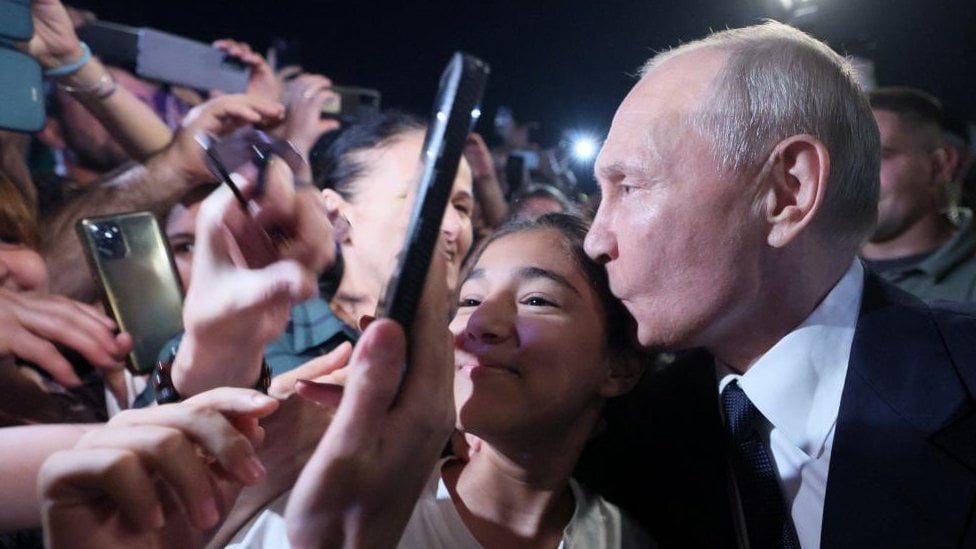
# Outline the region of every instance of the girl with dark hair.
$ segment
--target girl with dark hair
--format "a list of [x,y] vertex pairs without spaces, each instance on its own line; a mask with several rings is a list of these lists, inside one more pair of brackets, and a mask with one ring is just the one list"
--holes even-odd
[[[587,224],[577,217],[552,213],[535,220],[506,224],[480,246],[470,260],[459,289],[458,309],[450,328],[454,336],[455,402],[458,429],[469,442],[462,452],[439,462],[417,504],[400,541],[400,548],[530,547],[597,548],[653,546],[644,532],[614,505],[587,491],[570,477],[579,458],[600,424],[604,402],[632,389],[643,372],[644,355],[632,345],[634,326],[624,307],[611,295],[605,271],[582,251]],[[284,510],[289,496],[287,492],[260,514],[233,543],[233,547],[281,546],[286,540]]]

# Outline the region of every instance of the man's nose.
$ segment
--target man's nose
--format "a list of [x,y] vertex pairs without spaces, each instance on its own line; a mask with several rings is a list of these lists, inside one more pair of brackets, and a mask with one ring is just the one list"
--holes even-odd
[[600,264],[604,264],[617,258],[617,251],[616,240],[612,233],[606,225],[606,216],[601,214],[601,210],[598,210],[597,214],[593,221],[584,241],[584,249],[589,257]]

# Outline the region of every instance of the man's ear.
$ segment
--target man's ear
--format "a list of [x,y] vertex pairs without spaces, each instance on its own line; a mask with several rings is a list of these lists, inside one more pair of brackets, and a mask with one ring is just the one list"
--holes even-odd
[[957,165],[959,161],[959,153],[955,148],[947,146],[941,146],[930,151],[932,179],[940,187],[944,187],[947,183],[951,182]]
[[607,358],[608,374],[600,388],[599,394],[605,398],[612,398],[627,393],[638,383],[650,359],[637,352],[622,352],[611,352]]
[[352,239],[352,227],[347,216],[349,208],[349,204],[339,193],[332,189],[323,189],[321,192],[328,217],[333,226],[336,231],[336,237],[337,241],[343,244],[349,244]]
[[769,225],[767,241],[770,246],[779,248],[788,244],[814,219],[825,198],[830,169],[830,160],[826,146],[818,139],[810,135],[803,134],[789,137],[776,145],[767,161],[768,170],[764,170],[766,180],[763,186],[766,190],[764,200],[766,221]]

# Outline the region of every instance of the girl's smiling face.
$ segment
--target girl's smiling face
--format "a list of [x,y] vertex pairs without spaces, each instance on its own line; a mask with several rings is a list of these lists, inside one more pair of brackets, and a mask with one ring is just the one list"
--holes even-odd
[[606,316],[599,296],[568,250],[569,244],[556,229],[535,228],[506,235],[490,243],[460,287],[458,311],[450,326],[455,338],[455,398],[460,428],[480,437],[554,433],[575,422],[589,409],[599,411],[604,399],[615,394],[605,336]]

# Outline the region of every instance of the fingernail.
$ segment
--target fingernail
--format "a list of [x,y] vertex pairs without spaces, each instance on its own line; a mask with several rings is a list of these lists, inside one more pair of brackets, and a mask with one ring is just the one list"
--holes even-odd
[[254,456],[248,456],[242,463],[240,468],[242,474],[247,481],[251,483],[255,483],[263,479],[266,474],[266,470],[262,463]]
[[275,402],[275,399],[269,396],[260,393],[252,394],[251,398],[254,404],[260,407],[265,406],[270,403]]

